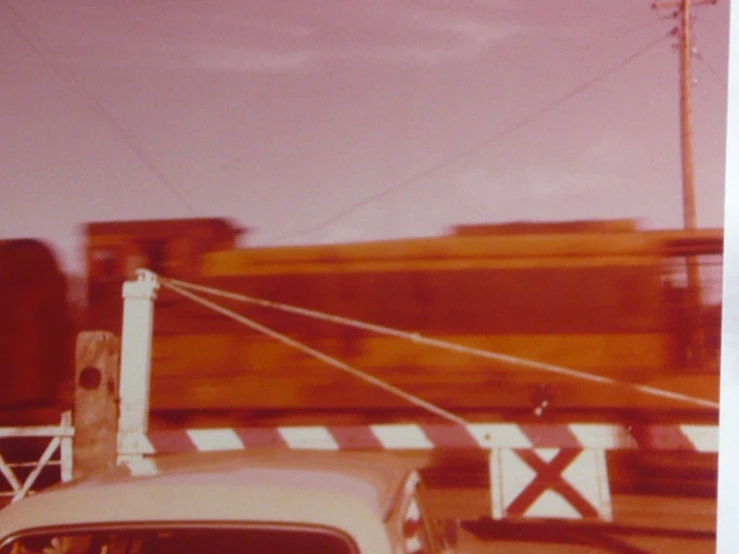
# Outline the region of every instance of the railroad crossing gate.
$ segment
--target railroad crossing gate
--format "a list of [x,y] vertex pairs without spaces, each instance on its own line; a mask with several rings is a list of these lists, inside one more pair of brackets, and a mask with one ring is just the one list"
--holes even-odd
[[[613,517],[605,452],[610,449],[637,448],[714,450],[717,446],[716,429],[697,426],[668,426],[664,429],[656,427],[572,424],[556,425],[477,424],[470,422],[331,357],[195,294],[192,290],[235,297],[230,293],[164,278],[146,270],[139,270],[137,280],[125,283],[123,289],[124,302],[120,365],[120,388],[117,448],[118,461],[155,467],[156,461],[148,456],[166,451],[239,449],[266,446],[321,450],[360,449],[426,450],[438,448],[482,449],[489,458],[491,511],[494,519],[548,518],[611,521]],[[363,429],[300,427],[269,429],[184,429],[162,435],[148,430],[148,419],[154,299],[160,285],[264,334],[409,401],[450,421],[453,426],[391,425],[373,425]],[[510,356],[473,349],[375,325],[239,295],[239,300],[350,325],[432,346],[445,348],[500,361],[512,361]],[[568,368],[515,358],[515,362],[546,372],[602,382],[602,378]],[[635,384],[640,392],[713,406],[711,402]]]
[[[611,521],[612,515],[609,481],[605,453],[607,449],[631,449],[640,447],[624,427],[603,424],[534,426],[507,424],[472,424],[466,427],[453,425],[386,424],[381,425],[334,427],[317,426],[262,428],[178,429],[151,431],[129,443],[135,447],[120,452],[124,457],[151,456],[179,452],[242,450],[269,448],[300,450],[384,450],[405,452],[438,450],[471,452],[475,450],[488,455],[492,518],[499,520],[543,518]],[[673,449],[678,444],[674,441],[662,444],[662,448]]]
[[498,448],[492,450],[490,458],[491,499],[492,515],[494,519],[548,518],[589,520],[598,519],[610,521],[612,517],[611,501],[605,453],[602,449],[569,449],[546,448],[528,449]]

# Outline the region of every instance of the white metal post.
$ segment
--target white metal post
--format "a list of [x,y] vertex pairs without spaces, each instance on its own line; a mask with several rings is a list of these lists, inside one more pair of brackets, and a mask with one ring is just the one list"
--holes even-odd
[[67,436],[67,432],[74,429],[73,424],[72,411],[66,411],[62,413],[60,425],[62,433],[60,448],[61,482],[69,482],[73,477],[73,440],[72,436]]
[[159,285],[156,274],[140,268],[137,272],[137,280],[124,283],[122,292],[124,300],[121,346],[120,397],[120,408],[118,432],[118,449],[119,459],[127,454],[141,452],[139,443],[148,429],[149,401],[153,331],[153,305]]

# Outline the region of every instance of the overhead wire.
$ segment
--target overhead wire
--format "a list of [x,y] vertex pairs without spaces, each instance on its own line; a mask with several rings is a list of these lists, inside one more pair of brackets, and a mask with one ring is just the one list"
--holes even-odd
[[603,43],[618,40],[642,30],[655,27],[664,24],[658,19],[651,18],[638,25],[629,24],[625,24],[612,29],[609,31],[597,32],[597,37],[582,45],[582,49],[587,49],[593,46],[598,45],[602,47]]
[[[726,76],[722,75],[704,58],[703,54],[697,45],[698,41],[698,37],[694,36],[694,44],[693,57],[699,61],[713,76],[719,83],[725,87],[728,87]],[[691,19],[698,21],[700,17],[693,15]],[[695,31],[693,31],[694,35],[695,35]]]
[[728,83],[725,77],[720,74],[703,56],[703,55],[699,53],[696,57],[708,70],[716,79],[719,83],[725,87],[728,87]]
[[672,30],[651,41],[633,53],[587,81],[565,93],[504,128],[492,136],[480,141],[405,179],[377,193],[368,196],[349,205],[333,215],[319,223],[299,230],[281,235],[263,243],[272,244],[281,242],[287,239],[291,239],[313,234],[331,227],[339,221],[363,208],[412,185],[428,177],[452,166],[461,160],[488,147],[519,130],[542,116],[552,111],[573,98],[583,93],[624,67],[663,41],[672,36]]
[[[197,211],[192,203],[187,200],[167,176],[160,170],[152,159],[134,138],[112,114],[89,90],[77,73],[60,61],[59,57],[52,48],[37,36],[30,38],[31,26],[26,19],[13,7],[5,0],[4,4],[11,17],[7,20],[9,24],[27,45],[42,59],[44,63],[66,83],[74,92],[91,106],[104,123],[146,167],[156,178],[187,210],[192,215],[196,215]],[[26,31],[22,30],[21,25],[26,27]]]

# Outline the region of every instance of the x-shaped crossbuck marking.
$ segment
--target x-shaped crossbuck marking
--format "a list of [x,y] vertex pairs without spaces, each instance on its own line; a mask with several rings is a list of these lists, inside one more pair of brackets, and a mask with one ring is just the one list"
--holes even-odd
[[551,461],[547,462],[541,459],[534,450],[526,449],[514,449],[515,454],[536,472],[536,477],[508,506],[506,510],[509,516],[523,516],[542,494],[548,490],[558,492],[582,517],[598,517],[598,512],[585,497],[563,478],[563,473],[582,451],[574,449],[564,449],[559,451]]

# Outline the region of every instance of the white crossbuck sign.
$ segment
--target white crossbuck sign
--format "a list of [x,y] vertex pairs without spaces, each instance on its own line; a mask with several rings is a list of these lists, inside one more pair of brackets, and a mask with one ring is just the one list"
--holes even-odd
[[612,520],[612,511],[605,452],[600,449],[562,449],[552,448],[522,449],[501,448],[491,451],[490,464],[492,512],[495,519],[540,518]]

